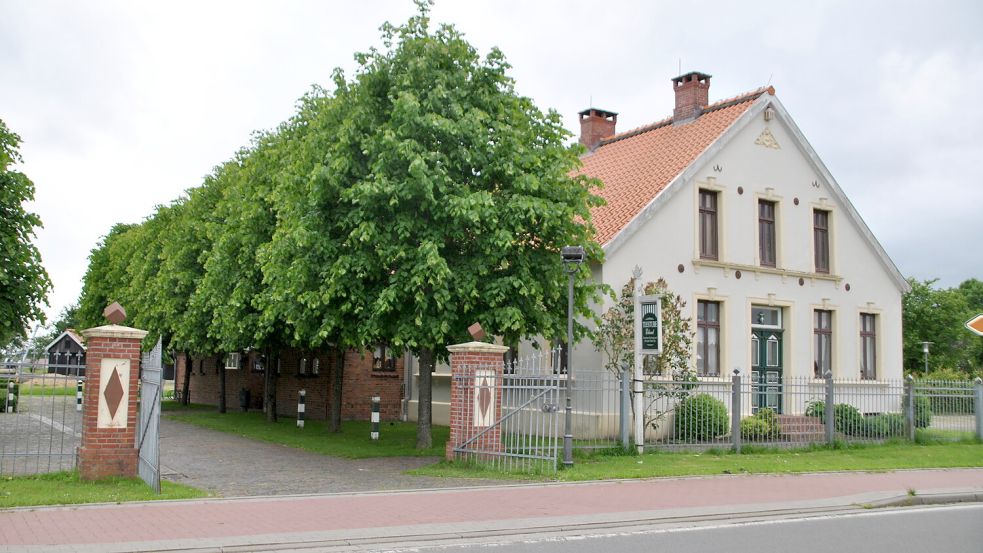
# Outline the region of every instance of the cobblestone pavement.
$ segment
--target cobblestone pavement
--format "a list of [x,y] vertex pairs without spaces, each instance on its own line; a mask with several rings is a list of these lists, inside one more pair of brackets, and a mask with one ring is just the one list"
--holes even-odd
[[501,484],[500,481],[481,479],[447,479],[405,475],[403,471],[440,461],[435,457],[407,457],[352,460],[326,456],[293,448],[249,439],[182,423],[161,417],[161,470],[163,479],[190,485],[224,497],[281,495],[439,488]]
[[73,469],[75,462],[75,450],[79,443],[81,427],[81,413],[76,411],[75,396],[31,395],[20,395],[16,413],[0,413],[0,474],[31,474]]

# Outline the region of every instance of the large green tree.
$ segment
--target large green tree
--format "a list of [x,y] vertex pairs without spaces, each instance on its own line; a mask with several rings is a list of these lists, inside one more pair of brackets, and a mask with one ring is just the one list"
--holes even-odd
[[36,229],[42,225],[39,216],[26,210],[24,204],[34,199],[34,184],[27,176],[12,167],[22,160],[19,151],[20,137],[8,129],[4,122],[0,119],[0,347],[16,339],[26,338],[25,331],[32,321],[44,322],[45,316],[40,304],[47,304],[47,295],[51,288],[51,281],[41,262],[40,254],[32,241]]
[[904,357],[905,368],[909,371],[922,372],[925,364],[922,342],[931,342],[929,360],[929,370],[952,369],[971,374],[983,367],[983,338],[972,334],[965,326],[966,321],[977,314],[983,312],[983,283],[973,278],[954,288],[937,288],[934,280],[920,281],[910,277],[911,291],[903,297]]
[[[325,269],[333,281],[315,301],[325,304],[346,303],[358,317],[357,341],[383,341],[399,349],[406,348],[420,356],[418,448],[431,446],[430,371],[436,359],[446,355],[446,345],[468,339],[466,328],[478,320],[490,334],[502,336],[508,344],[532,335],[564,335],[566,276],[557,253],[566,244],[585,244],[590,261],[600,261],[601,249],[591,240],[590,207],[600,201],[590,191],[594,181],[570,174],[578,165],[579,148],[565,145],[569,135],[556,111],[545,113],[516,92],[503,54],[495,48],[483,59],[453,26],[430,27],[428,2],[419,2],[420,13],[401,27],[383,26],[384,48],[357,55],[359,67],[351,81],[336,73],[336,91],[331,102],[338,126],[323,155],[326,190],[315,190],[339,201],[313,204],[317,216],[332,218],[329,243],[341,253]],[[576,306],[579,313],[589,317],[588,300],[596,296],[585,264],[577,274]]]

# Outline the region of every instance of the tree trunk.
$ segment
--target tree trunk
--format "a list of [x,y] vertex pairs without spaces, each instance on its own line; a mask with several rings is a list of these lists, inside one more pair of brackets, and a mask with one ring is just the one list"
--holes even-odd
[[432,373],[434,362],[433,350],[429,348],[423,348],[420,352],[419,370],[420,374],[418,392],[418,416],[416,449],[426,449],[432,447],[432,435],[431,431],[432,421]]
[[277,359],[275,358],[273,348],[269,348],[267,358],[265,369],[264,390],[264,407],[266,414],[266,420],[269,422],[277,422],[277,411],[276,398],[277,376],[276,372],[277,366]]
[[226,371],[222,362],[222,355],[216,355],[215,358],[216,366],[219,373],[219,396],[218,411],[223,414],[226,413]]
[[193,364],[190,352],[186,351],[184,352],[185,360],[185,369],[183,377],[183,391],[181,403],[187,407],[190,403],[190,382],[191,372],[193,368]]
[[341,410],[342,388],[345,378],[345,348],[339,346],[335,348],[335,357],[334,370],[332,374],[331,391],[331,420],[328,425],[328,432],[341,432]]

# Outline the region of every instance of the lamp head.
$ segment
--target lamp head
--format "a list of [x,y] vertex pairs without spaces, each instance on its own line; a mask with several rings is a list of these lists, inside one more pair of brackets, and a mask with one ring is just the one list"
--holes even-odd
[[561,249],[562,259],[564,264],[578,264],[583,263],[585,256],[585,251],[583,246],[566,246]]

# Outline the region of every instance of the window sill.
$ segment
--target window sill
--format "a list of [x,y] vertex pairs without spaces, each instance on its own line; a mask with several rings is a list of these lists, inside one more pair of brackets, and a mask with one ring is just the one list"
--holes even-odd
[[369,374],[374,378],[399,378],[400,376],[399,371],[382,371],[374,370]]
[[726,276],[738,270],[744,273],[775,275],[785,278],[800,278],[833,282],[837,284],[843,280],[841,276],[833,274],[801,271],[779,268],[755,265],[749,265],[705,259],[693,259],[692,264],[697,270],[702,267],[723,269]]

